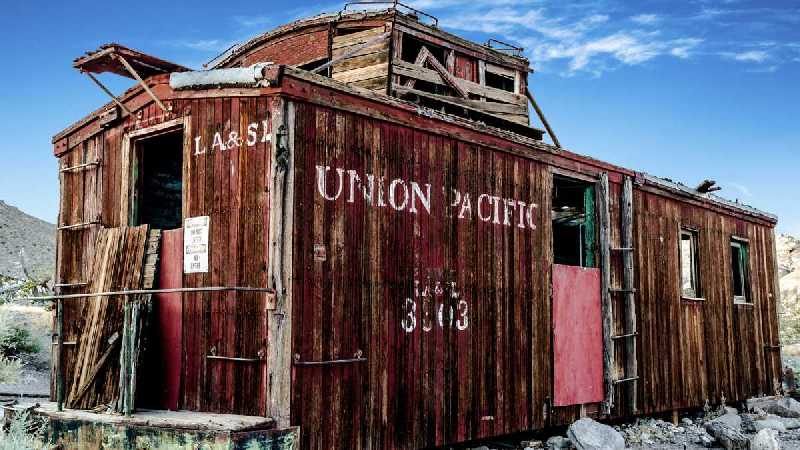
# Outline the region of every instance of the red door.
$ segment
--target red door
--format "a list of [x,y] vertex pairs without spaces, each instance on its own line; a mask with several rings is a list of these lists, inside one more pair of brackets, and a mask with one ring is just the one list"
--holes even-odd
[[588,268],[553,264],[553,323],[554,345],[554,406],[562,406],[601,402],[603,398],[603,351],[600,286],[600,269]]

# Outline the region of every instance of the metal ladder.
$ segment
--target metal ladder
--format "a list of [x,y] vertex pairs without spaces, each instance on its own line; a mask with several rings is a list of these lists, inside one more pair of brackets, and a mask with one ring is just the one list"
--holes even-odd
[[[602,406],[602,412],[608,416],[614,406],[615,390],[617,385],[622,384],[624,389],[627,409],[630,414],[637,412],[637,400],[638,368],[636,354],[636,338],[638,334],[635,299],[637,293],[634,286],[633,205],[633,182],[630,176],[624,176],[622,197],[620,206],[621,224],[621,246],[612,248],[610,236],[610,222],[608,174],[602,173],[600,179],[598,192],[599,208],[600,252],[603,326],[604,346],[603,344],[605,399]],[[611,253],[621,256],[623,266],[622,287],[611,287]],[[615,354],[617,342],[624,345],[625,364],[622,376],[616,376]],[[613,310],[620,299],[623,312],[623,332],[615,336],[614,317]]]

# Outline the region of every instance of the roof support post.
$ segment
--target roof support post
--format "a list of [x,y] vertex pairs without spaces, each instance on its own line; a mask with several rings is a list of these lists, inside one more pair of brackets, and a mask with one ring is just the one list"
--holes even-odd
[[111,98],[113,102],[119,106],[127,115],[132,115],[131,111],[121,102],[119,101],[117,97],[96,78],[92,73],[88,72],[84,72],[93,82]]
[[535,100],[532,93],[530,89],[526,89],[526,95],[545,128],[552,139],[554,144],[558,149],[562,148],[560,143],[543,113],[538,104]]
[[143,88],[153,99],[163,111],[168,112],[169,110],[163,103],[152,91],[149,87],[130,64],[120,55],[111,55],[116,59],[121,62],[126,69],[139,83]]

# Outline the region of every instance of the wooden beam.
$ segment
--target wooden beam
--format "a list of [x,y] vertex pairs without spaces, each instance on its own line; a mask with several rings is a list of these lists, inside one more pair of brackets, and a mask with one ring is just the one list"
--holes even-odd
[[[508,91],[481,85],[477,83],[467,80],[454,77],[452,78],[462,89],[470,94],[506,103],[515,104],[526,105],[527,101],[525,97]],[[396,59],[392,61],[394,75],[395,74],[442,85],[449,86],[437,71],[429,69],[404,61]]]
[[273,146],[271,167],[275,168],[271,179],[272,190],[269,237],[271,249],[271,257],[268,269],[268,278],[274,287],[276,295],[275,309],[269,311],[267,325],[268,329],[267,362],[268,377],[267,414],[275,420],[278,427],[289,427],[291,417],[292,317],[292,292],[289,281],[292,277],[292,248],[291,243],[293,212],[294,104],[282,98],[274,98],[272,109]]
[[599,250],[601,274],[601,292],[603,343],[604,374],[605,398],[601,408],[603,414],[609,415],[614,405],[614,384],[615,380],[614,373],[613,306],[609,289],[611,272],[610,257],[610,223],[609,200],[609,190],[608,173],[602,172],[597,187],[597,203],[599,234]]
[[113,102],[119,106],[128,116],[132,115],[131,111],[104,85],[90,72],[85,72],[88,77],[104,92],[111,98]]
[[[634,287],[634,267],[633,262],[634,256],[633,251],[624,251],[622,255],[623,267],[623,287],[626,291],[624,295],[624,333],[635,336],[638,332],[637,327],[636,307]],[[622,222],[621,227],[622,248],[633,249],[633,193],[632,180],[630,176],[624,176],[623,191],[621,207]],[[625,378],[631,378],[638,377],[636,338],[634,337],[625,341]],[[630,384],[626,385],[627,405],[630,414],[635,414],[637,410],[637,382],[635,378]]]
[[168,112],[170,111],[153,92],[150,88],[129,63],[122,56],[116,55],[111,56],[119,60],[144,89],[163,111]]
[[558,148],[562,148],[560,143],[557,137],[552,129],[549,124],[543,112],[540,108],[538,104],[535,100],[530,90],[531,89],[526,89],[526,95],[528,99],[533,107],[548,133],[551,137],[555,146]]

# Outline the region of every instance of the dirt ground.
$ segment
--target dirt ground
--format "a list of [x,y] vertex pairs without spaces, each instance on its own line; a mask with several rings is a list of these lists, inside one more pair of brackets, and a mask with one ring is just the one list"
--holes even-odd
[[0,383],[0,398],[8,398],[16,396],[40,397],[49,395],[50,369],[52,349],[51,340],[51,312],[41,305],[29,304],[23,304],[11,302],[0,305],[0,327],[18,326],[27,329],[30,334],[31,340],[37,344],[40,351],[34,354],[20,354],[21,369],[17,372],[16,382],[8,383]]

